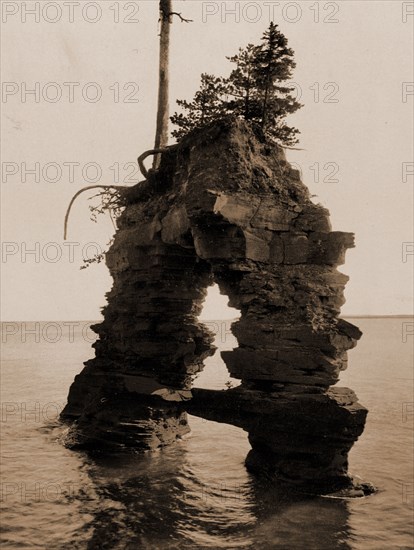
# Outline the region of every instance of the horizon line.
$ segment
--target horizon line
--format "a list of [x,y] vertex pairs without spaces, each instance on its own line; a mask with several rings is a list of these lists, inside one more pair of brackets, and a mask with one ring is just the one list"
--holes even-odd
[[[75,320],[71,319],[51,319],[47,320],[43,319],[27,320],[0,320],[0,323],[23,323],[21,322],[32,323],[38,322],[47,323],[57,322],[72,323],[79,323],[83,322],[92,323],[98,323],[103,321],[105,319],[79,319]],[[338,318],[364,318],[368,319],[373,318],[414,318],[414,313],[411,314],[383,314],[385,315],[377,314],[347,314],[339,316]],[[202,322],[215,321],[225,321],[227,320],[232,321],[241,318],[236,316],[229,318],[219,318],[197,319]]]

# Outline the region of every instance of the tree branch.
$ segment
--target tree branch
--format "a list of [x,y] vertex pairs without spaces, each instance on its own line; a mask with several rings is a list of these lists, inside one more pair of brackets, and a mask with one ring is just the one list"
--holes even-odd
[[[67,238],[67,231],[68,221],[72,206],[79,195],[86,191],[93,189],[115,189],[124,190],[130,188],[126,186],[108,185],[91,185],[93,186],[88,186],[81,189],[73,196],[69,204],[65,215],[64,224],[64,240],[68,239]],[[168,148],[161,148],[159,149],[154,149],[146,151],[139,156],[137,160],[141,172],[147,180],[149,173],[144,164],[144,160],[149,156],[159,154],[166,152]]]
[[185,22],[188,23],[193,22],[193,20],[184,18],[181,14],[182,13],[175,12],[171,12],[166,16],[169,18],[174,15],[175,15],[179,18],[181,22]]
[[175,15],[176,16],[182,21],[180,22],[184,22],[188,23],[193,22],[193,20],[187,19],[182,16],[179,12],[168,11],[168,7],[171,7],[161,1],[160,4],[160,10],[163,16],[164,20],[166,20],[170,23],[170,18]]
[[91,189],[101,188],[106,189],[125,189],[127,186],[104,185],[94,185],[92,186],[88,186],[83,188],[76,193],[72,198],[67,209],[64,222],[64,240],[68,239],[67,238],[67,229],[68,221],[71,209],[77,197],[84,192]]
[[167,148],[157,148],[159,149],[154,149],[146,151],[139,156],[137,160],[140,170],[143,176],[147,179],[148,177],[148,171],[145,166],[144,164],[144,160],[149,156],[158,154],[166,152]]

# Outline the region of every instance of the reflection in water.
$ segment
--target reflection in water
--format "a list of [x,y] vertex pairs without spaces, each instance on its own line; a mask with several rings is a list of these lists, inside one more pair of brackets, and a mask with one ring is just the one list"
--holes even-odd
[[[289,493],[283,488],[273,487],[248,475],[240,459],[238,467],[226,474],[226,462],[222,462],[226,454],[233,455],[233,435],[240,439],[240,429],[202,422],[195,429],[195,445],[199,445],[197,434],[198,429],[210,430],[212,436],[221,429],[229,429],[228,450],[221,440],[221,448],[215,455],[210,446],[209,469],[205,468],[202,449],[193,456],[191,439],[155,454],[141,456],[91,457],[87,469],[98,498],[88,530],[90,534],[87,547],[91,549],[138,548],[158,549],[227,548],[335,549],[350,550],[348,543],[348,510],[346,501],[329,501],[304,495]],[[87,509],[91,512],[90,502],[86,502]]]
[[284,489],[273,487],[260,480],[252,479],[250,492],[251,508],[256,518],[256,526],[253,532],[256,547],[267,549],[277,548],[284,549],[327,549],[350,550],[352,547],[348,541],[350,535],[348,501],[308,497],[286,493]]

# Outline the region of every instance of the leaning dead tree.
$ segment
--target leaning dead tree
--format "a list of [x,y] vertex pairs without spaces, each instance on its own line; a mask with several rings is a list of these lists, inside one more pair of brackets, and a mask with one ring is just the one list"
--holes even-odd
[[[160,0],[159,4],[160,20],[160,40],[159,63],[159,78],[158,99],[155,142],[154,149],[146,151],[138,157],[138,165],[143,176],[147,179],[151,171],[146,169],[144,161],[149,155],[154,155],[153,170],[157,170],[159,166],[161,155],[166,149],[168,144],[169,102],[169,76],[170,54],[170,32],[173,16],[177,16],[181,22],[191,22],[191,20],[185,18],[179,13],[173,11],[172,0]],[[107,190],[122,190],[126,188],[125,186],[108,185],[96,185],[94,186],[87,186],[79,190],[72,198],[69,204],[65,215],[64,226],[64,241],[67,237],[67,228],[70,212],[73,204],[78,196],[84,192],[93,189],[99,188]]]
[[[185,18],[179,13],[173,11],[172,4],[172,0],[160,0],[159,8],[160,10],[160,39],[159,62],[159,80],[158,99],[157,122],[154,149],[164,149],[168,144],[169,105],[169,81],[170,53],[170,33],[173,16],[178,16],[181,22],[190,22],[191,20]],[[155,154],[153,164],[153,169],[158,169],[160,161],[160,154]]]
[[[166,147],[168,143],[169,102],[169,70],[170,48],[170,36],[172,5],[172,0],[160,0],[160,22],[161,26],[160,35],[159,66],[159,75],[158,104],[154,150]],[[154,155],[153,168],[157,169],[160,162],[160,154]]]

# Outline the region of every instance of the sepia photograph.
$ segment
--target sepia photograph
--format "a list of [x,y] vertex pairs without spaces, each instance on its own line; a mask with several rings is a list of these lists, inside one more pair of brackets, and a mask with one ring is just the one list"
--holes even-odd
[[1,350],[0,547],[5,550],[414,550],[414,155],[414,1],[398,0],[221,0],[1,0]]

